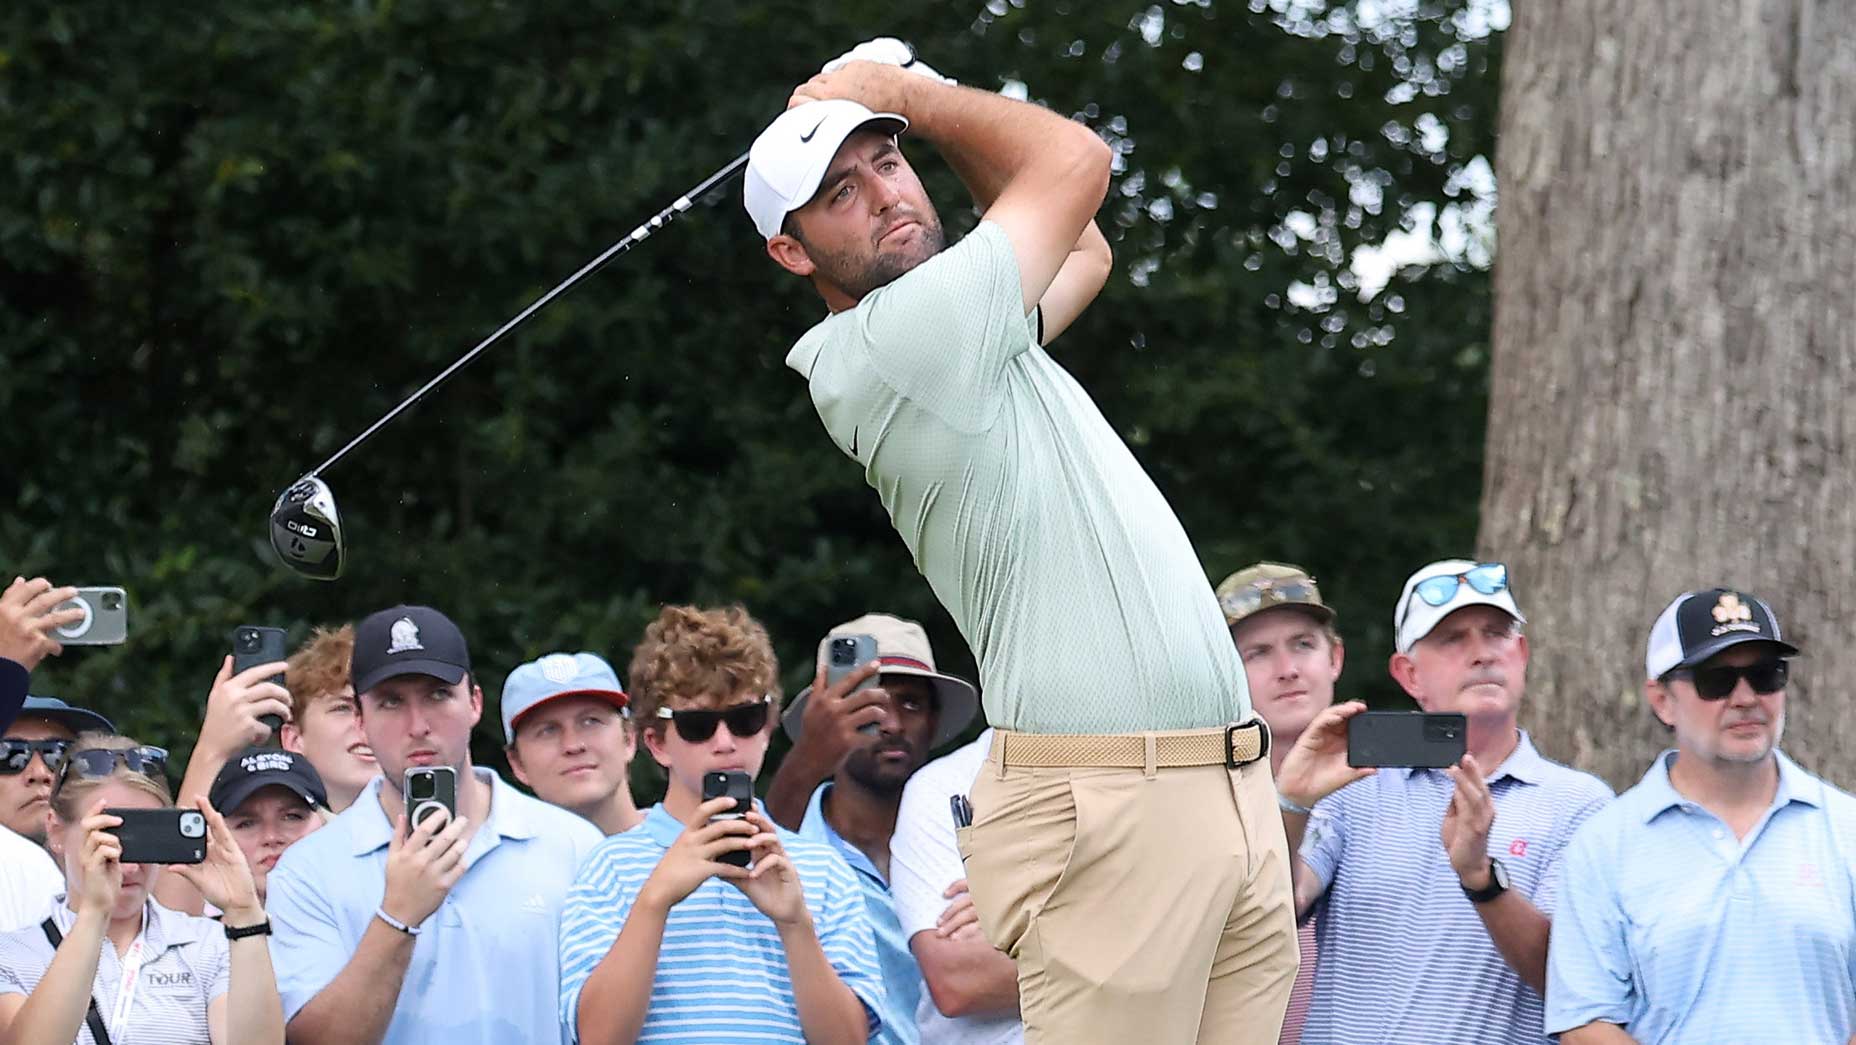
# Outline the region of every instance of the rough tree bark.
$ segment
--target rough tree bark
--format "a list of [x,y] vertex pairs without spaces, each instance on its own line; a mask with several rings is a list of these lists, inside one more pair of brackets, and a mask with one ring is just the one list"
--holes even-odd
[[1679,592],[1725,583],[1763,595],[1808,654],[1794,672],[1784,750],[1842,785],[1856,784],[1856,459],[1856,99],[1856,7],[1808,0],[1641,0],[1630,4],[1517,2],[1505,46],[1498,165],[1500,200],[1492,384],[1479,549],[1512,565],[1534,649],[1524,719],[1546,754],[1594,771],[1619,787],[1635,782],[1669,738],[1648,712],[1643,693],[1644,643],[1654,616]]

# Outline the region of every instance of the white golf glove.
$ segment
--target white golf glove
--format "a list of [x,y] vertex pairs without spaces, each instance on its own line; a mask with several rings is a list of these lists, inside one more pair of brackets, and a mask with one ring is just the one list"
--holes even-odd
[[957,82],[953,78],[944,76],[917,58],[912,47],[900,39],[889,37],[879,37],[862,43],[824,65],[820,72],[830,73],[853,61],[868,61],[897,66],[945,84],[953,85]]

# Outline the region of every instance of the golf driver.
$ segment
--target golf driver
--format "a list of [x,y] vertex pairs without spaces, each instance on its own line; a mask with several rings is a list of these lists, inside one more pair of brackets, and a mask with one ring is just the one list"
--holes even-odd
[[346,561],[344,535],[333,492],[320,475],[375,433],[537,312],[692,207],[694,202],[742,171],[749,160],[745,153],[695,186],[528,306],[280,494],[270,514],[269,541],[285,565],[312,579],[333,580],[340,576]]

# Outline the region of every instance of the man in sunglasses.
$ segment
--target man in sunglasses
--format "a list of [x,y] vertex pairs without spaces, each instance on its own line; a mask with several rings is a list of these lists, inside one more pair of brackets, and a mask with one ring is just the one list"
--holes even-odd
[[88,731],[114,732],[114,727],[100,715],[51,698],[27,697],[19,714],[0,740],[0,933],[16,929],[42,919],[48,898],[64,890],[63,874],[43,847],[46,839],[49,796],[64,755],[78,733]]
[[[587,820],[521,793],[493,772],[473,765],[470,740],[484,708],[464,635],[448,617],[428,606],[399,606],[370,615],[356,626],[351,671],[366,740],[382,771],[340,816],[288,847],[268,877],[267,904],[276,928],[273,950],[288,1029],[292,1040],[463,1044],[555,1040],[558,958],[553,929],[575,869],[602,836]],[[455,817],[440,810],[411,823],[403,790],[406,771],[414,766],[455,772]]]
[[1550,925],[1564,848],[1576,828],[1611,800],[1611,791],[1597,778],[1543,758],[1517,724],[1529,653],[1522,617],[1503,564],[1457,560],[1434,562],[1410,575],[1394,610],[1395,650],[1389,665],[1392,676],[1423,712],[1462,714],[1467,721],[1466,755],[1451,769],[1352,768],[1347,765],[1347,720],[1366,708],[1358,701],[1335,706],[1318,716],[1282,763],[1278,781],[1284,828],[1298,851],[1295,874],[1298,914],[1319,902],[1318,967],[1304,1037],[1308,1041],[1540,1043]]
[[1856,1030],[1856,877],[1856,799],[1805,772],[1779,751],[1785,720],[1789,658],[1798,654],[1766,602],[1741,590],[1717,588],[1680,595],[1656,620],[1647,643],[1645,690],[1652,713],[1673,734],[1674,748],[1659,755],[1641,781],[1585,826],[1567,852],[1559,908],[1553,928],[1546,1028],[1567,1045],[1616,1042],[1846,1042]]
[[711,1042],[722,1032],[739,1041],[865,1042],[879,1027],[885,992],[857,879],[834,848],[778,829],[758,806],[740,815],[731,796],[704,800],[706,778],[722,772],[757,776],[767,750],[777,698],[778,667],[765,629],[743,609],[667,606],[647,629],[627,671],[643,744],[669,776],[664,802],[649,809],[639,828],[606,839],[584,863],[561,914],[559,1020],[574,1042]]

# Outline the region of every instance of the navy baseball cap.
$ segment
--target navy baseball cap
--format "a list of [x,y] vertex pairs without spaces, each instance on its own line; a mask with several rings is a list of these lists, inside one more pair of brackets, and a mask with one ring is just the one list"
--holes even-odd
[[326,787],[311,763],[301,755],[286,750],[253,746],[244,749],[227,761],[213,781],[208,798],[214,809],[228,816],[254,794],[266,786],[283,786],[315,808],[328,807]]
[[426,675],[455,686],[471,672],[467,642],[458,627],[442,613],[430,607],[402,605],[374,613],[357,624],[351,666],[351,680],[357,697],[387,679],[407,675]]
[[71,729],[74,733],[97,732],[116,734],[116,728],[108,719],[96,712],[82,708],[74,707],[59,699],[28,695],[14,721],[30,717],[47,719]]
[[513,745],[517,727],[523,716],[545,703],[565,697],[580,695],[601,699],[624,713],[630,701],[612,667],[602,658],[590,652],[552,653],[518,666],[507,678],[502,692],[501,712],[507,743]]
[[1727,648],[1746,642],[1766,642],[1782,656],[1796,656],[1799,648],[1784,639],[1780,626],[1769,605],[1754,595],[1725,587],[1681,594],[1662,611],[1652,628],[1646,650],[1646,678],[1657,679],[1678,668],[1697,666]]

